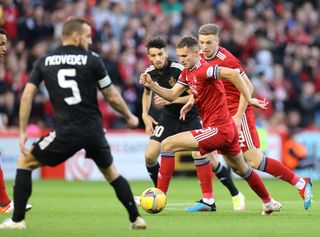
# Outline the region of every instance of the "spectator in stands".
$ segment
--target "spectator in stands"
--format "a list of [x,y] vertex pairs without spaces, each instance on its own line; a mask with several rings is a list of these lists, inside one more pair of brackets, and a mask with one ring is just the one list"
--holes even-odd
[[[61,32],[61,24],[69,15],[78,15],[94,23],[94,50],[101,55],[105,62],[107,67],[116,68],[121,67],[113,72],[121,93],[126,93],[130,103],[137,104],[141,91],[128,89],[127,82],[136,80],[122,73],[138,74],[137,63],[146,58],[146,54],[140,47],[152,36],[166,36],[169,51],[175,59],[174,48],[177,36],[191,33],[195,34],[200,24],[212,22],[222,26],[221,39],[221,45],[230,49],[233,54],[240,58],[242,64],[252,66],[252,77],[263,71],[265,76],[268,93],[268,97],[274,99],[274,108],[283,112],[300,109],[297,98],[303,97],[301,88],[303,84],[307,82],[314,85],[315,91],[310,97],[314,97],[320,90],[320,33],[318,25],[320,18],[319,10],[320,6],[319,1],[274,1],[270,0],[260,1],[236,1],[164,0],[160,1],[148,0],[131,1],[127,0],[119,1],[103,0],[91,1],[79,0],[65,1],[33,1],[29,0],[23,1],[4,0],[1,7],[3,15],[0,19],[0,25],[8,30],[8,39],[14,39],[13,45],[8,45],[8,57],[5,61],[6,66],[4,70],[0,68],[0,78],[5,78],[5,84],[12,87],[12,68],[9,63],[13,58],[28,59],[28,69],[21,73],[27,77],[33,61],[55,47],[58,37]],[[320,114],[318,105],[310,108],[312,115],[311,124],[320,125]],[[49,46],[34,54],[34,50],[44,41],[49,42]],[[130,57],[126,60],[132,60],[129,64],[125,63],[123,57]],[[270,120],[275,115],[269,114],[265,119]],[[305,127],[310,125],[310,121],[301,125]],[[283,71],[283,78],[277,75]],[[0,92],[4,87],[0,82]],[[19,91],[16,96],[21,96]],[[32,4],[36,2],[43,4]]]

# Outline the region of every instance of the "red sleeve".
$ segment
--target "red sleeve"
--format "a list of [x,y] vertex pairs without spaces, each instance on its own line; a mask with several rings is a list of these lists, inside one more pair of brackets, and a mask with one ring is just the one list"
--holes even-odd
[[179,83],[187,87],[189,87],[188,84],[186,76],[186,69],[184,69],[181,73],[178,79],[177,83]]
[[244,74],[244,70],[241,65],[239,60],[233,55],[231,53],[227,55],[227,60],[224,60],[222,64],[219,65],[222,66],[234,69],[239,69],[239,72],[241,76]]

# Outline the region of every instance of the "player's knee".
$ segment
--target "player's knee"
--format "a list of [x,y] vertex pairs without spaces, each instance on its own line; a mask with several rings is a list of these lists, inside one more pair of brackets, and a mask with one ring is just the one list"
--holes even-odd
[[174,145],[171,140],[167,138],[163,140],[161,144],[161,150],[164,151],[174,151]]
[[236,167],[232,168],[232,170],[238,175],[242,177],[242,175],[246,172],[241,172],[241,169],[240,169]]
[[20,168],[26,168],[25,165],[26,167],[26,162],[23,156],[20,156],[17,160],[17,167]]
[[38,167],[39,167],[39,162],[35,160],[33,156],[29,155],[25,156],[26,155],[21,155],[17,160],[17,167],[23,169],[34,169]]
[[250,169],[251,171],[252,169],[252,168],[246,164],[244,165],[239,165],[235,167],[232,168],[234,172],[238,175],[242,177],[246,176],[246,175]]
[[203,158],[203,155],[202,157],[199,151],[192,151],[192,156],[194,159],[198,159]]
[[109,167],[105,168],[101,168],[99,167],[100,170],[105,178],[108,182],[111,182],[116,179],[119,175],[119,174],[114,164],[111,164]]
[[259,162],[258,162],[255,160],[247,160],[247,164],[251,167],[255,169],[257,169],[259,166]]
[[157,160],[158,157],[153,155],[154,154],[146,153],[145,156],[145,160],[146,164],[154,164]]

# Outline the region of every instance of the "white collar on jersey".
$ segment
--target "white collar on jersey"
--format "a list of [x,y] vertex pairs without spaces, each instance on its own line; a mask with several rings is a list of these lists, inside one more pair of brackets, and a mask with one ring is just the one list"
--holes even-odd
[[199,56],[198,60],[195,65],[191,68],[189,68],[189,70],[190,72],[194,70],[195,68],[199,68],[201,65],[201,59]]

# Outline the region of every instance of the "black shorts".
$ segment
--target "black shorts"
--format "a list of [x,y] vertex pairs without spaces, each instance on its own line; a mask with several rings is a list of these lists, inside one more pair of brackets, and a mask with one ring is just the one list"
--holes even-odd
[[202,127],[200,117],[198,116],[194,118],[187,121],[183,121],[178,119],[174,119],[167,116],[162,116],[158,121],[158,123],[154,130],[154,134],[152,135],[150,139],[155,140],[161,142],[166,138],[170,136],[174,135],[178,133],[192,130],[197,129],[201,129]]
[[43,137],[35,143],[33,148],[32,153],[36,160],[38,160],[41,164],[51,166],[55,166],[63,162],[74,155],[78,151],[82,149],[86,150],[86,158],[91,158],[95,162],[98,167],[103,168],[107,168],[112,164],[113,160],[109,145],[107,141],[103,132],[99,131],[96,133],[85,134],[73,133],[60,135],[54,131],[51,131],[47,136]]

